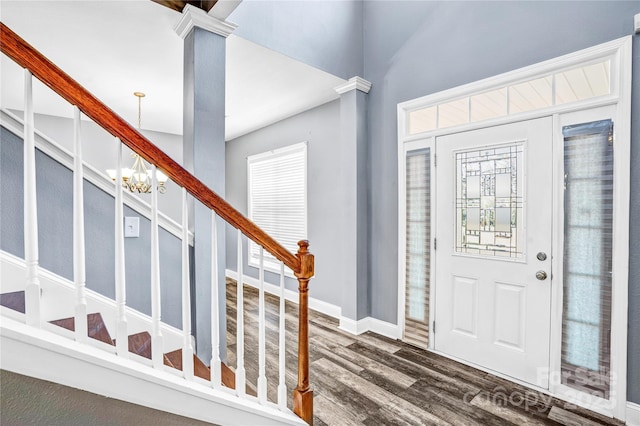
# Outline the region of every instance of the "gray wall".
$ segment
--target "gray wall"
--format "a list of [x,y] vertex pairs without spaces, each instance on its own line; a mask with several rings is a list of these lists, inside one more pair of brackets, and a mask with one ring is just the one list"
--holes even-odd
[[[308,165],[308,238],[310,242],[310,251],[316,255],[316,274],[310,283],[310,296],[341,307],[343,299],[344,283],[348,266],[346,259],[356,248],[341,244],[341,237],[350,231],[350,223],[341,211],[346,169],[340,165],[342,148],[340,142],[340,101],[334,101],[228,142],[226,150],[226,188],[227,200],[243,214],[247,214],[247,156],[298,143],[308,141],[307,151]],[[227,268],[235,271],[237,267],[236,234],[228,232],[227,245]],[[245,257],[244,274],[257,278],[257,268],[247,266]],[[297,282],[293,279],[286,279],[287,289],[297,290]],[[266,281],[276,284],[280,281],[272,274],[266,274]],[[246,257],[246,242],[244,252]]]
[[363,61],[362,40],[363,34],[362,17],[363,1],[264,1],[244,0],[230,16],[228,20],[239,25],[234,34],[345,79],[363,74]]
[[[397,139],[396,108],[398,103],[536,63],[633,33],[633,16],[640,12],[640,2],[432,2],[366,1],[364,5],[365,78],[374,84],[369,95],[370,215],[370,245],[371,313],[373,317],[395,323],[397,312],[397,247],[389,242],[397,241]],[[640,223],[632,219],[630,234],[629,349],[628,400],[640,403],[640,244]],[[640,50],[638,36],[634,36],[634,59],[633,113],[631,157],[632,165],[631,218],[640,218],[640,168],[634,166],[640,163]]]
[[[37,176],[38,234],[40,266],[73,281],[73,229],[72,172],[62,165],[41,152],[36,151]],[[114,197],[104,192],[85,180],[85,230],[87,287],[111,298],[115,297]],[[23,140],[4,128],[0,129],[0,249],[19,257],[24,257],[23,184]],[[151,315],[150,292],[150,221],[132,209],[125,207],[124,216],[140,216],[140,238],[125,238],[127,296],[127,305],[146,314]],[[161,227],[159,235],[160,242],[162,321],[181,329],[181,241]]]

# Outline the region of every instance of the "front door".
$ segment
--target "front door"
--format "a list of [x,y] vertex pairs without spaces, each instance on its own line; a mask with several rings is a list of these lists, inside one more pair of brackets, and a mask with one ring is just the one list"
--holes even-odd
[[548,384],[544,374],[549,366],[552,222],[552,118],[547,117],[538,119],[448,135],[436,139],[436,271],[435,350],[531,384],[546,388]]

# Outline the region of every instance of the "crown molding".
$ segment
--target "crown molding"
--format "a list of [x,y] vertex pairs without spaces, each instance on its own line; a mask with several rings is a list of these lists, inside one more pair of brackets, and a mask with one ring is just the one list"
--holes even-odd
[[194,6],[187,4],[183,10],[181,18],[174,29],[179,36],[184,39],[195,26],[227,38],[237,27],[237,25],[217,18]]
[[350,79],[345,83],[341,85],[334,88],[338,94],[343,94],[352,90],[359,90],[367,94],[371,90],[372,83],[360,77],[356,76]]

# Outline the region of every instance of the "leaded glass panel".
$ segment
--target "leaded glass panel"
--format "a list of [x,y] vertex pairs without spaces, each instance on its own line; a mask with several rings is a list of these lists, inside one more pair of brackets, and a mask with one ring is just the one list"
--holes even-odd
[[500,146],[477,150],[456,152],[456,242],[455,251],[459,253],[479,255],[492,257],[521,258],[523,253],[522,247],[523,235],[522,210],[523,206],[523,144],[519,142],[505,146]]

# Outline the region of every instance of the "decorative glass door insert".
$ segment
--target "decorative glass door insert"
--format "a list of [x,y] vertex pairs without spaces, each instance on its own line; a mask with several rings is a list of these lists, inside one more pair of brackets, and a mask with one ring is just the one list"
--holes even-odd
[[455,152],[456,170],[456,240],[455,253],[515,259],[522,259],[523,217],[522,213],[523,203],[523,159],[524,147],[522,142],[508,144],[476,150]]

